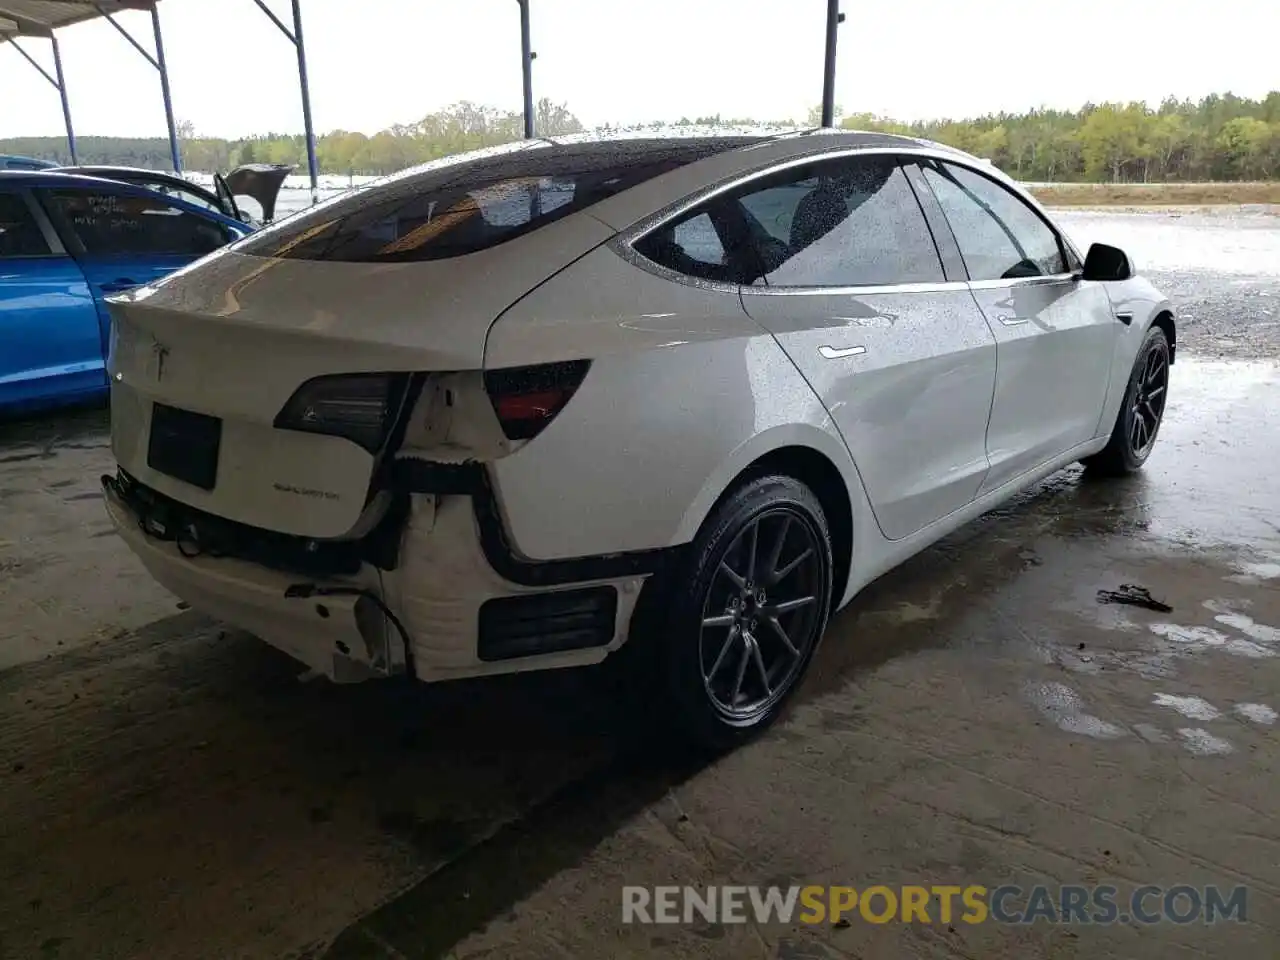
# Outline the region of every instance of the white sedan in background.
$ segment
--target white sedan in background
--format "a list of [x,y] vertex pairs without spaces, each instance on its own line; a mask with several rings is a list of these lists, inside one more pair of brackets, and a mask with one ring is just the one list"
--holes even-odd
[[1137,470],[1153,448],[1164,409],[1176,335],[1170,306],[1117,249],[1096,244],[1084,259],[1028,194],[985,163],[933,143],[877,134],[820,131],[797,135],[542,139],[437,161],[348,194],[270,227],[156,284],[116,298],[110,364],[115,475],[103,478],[108,508],[124,538],[159,582],[195,607],[248,630],[339,682],[406,673],[423,681],[598,663],[627,643],[662,668],[653,675],[684,734],[705,744],[728,747],[770,723],[807,669],[830,616],[875,577],[1031,484],[1078,459],[1107,474]]

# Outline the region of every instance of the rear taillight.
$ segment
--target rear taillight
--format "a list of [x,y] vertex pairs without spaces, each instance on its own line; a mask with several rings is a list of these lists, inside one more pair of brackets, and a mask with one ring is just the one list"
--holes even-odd
[[341,437],[351,440],[370,452],[377,452],[384,443],[404,396],[408,378],[402,374],[377,373],[324,376],[307,381],[296,391],[275,419],[274,427]]
[[486,371],[484,375],[485,387],[506,437],[513,440],[530,439],[543,430],[564,407],[582,382],[590,365],[588,360],[574,360],[532,366]]

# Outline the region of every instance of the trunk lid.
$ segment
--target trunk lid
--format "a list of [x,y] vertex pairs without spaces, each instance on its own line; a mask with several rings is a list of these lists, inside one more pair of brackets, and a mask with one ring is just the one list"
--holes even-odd
[[[369,523],[369,487],[378,456],[345,438],[273,427],[274,420],[301,384],[318,377],[360,373],[447,373],[481,369],[489,327],[502,312],[534,286],[611,236],[614,231],[590,217],[571,216],[533,233],[477,253],[441,260],[398,263],[363,263],[259,258],[225,250],[157,283],[111,299],[112,448],[118,464],[138,481],[196,509],[255,527],[316,539],[360,535]],[[205,448],[156,453],[151,428],[155,404],[219,420],[216,430],[193,430],[188,440]],[[176,456],[214,459],[217,471],[209,489],[177,478],[169,466]],[[162,410],[162,422],[172,425],[173,416]]]
[[261,209],[263,222],[270,223],[274,218],[276,205],[279,193],[288,176],[293,173],[295,166],[291,164],[248,163],[240,166],[226,175],[215,179],[215,185],[225,189],[229,196],[248,196],[257,202]]

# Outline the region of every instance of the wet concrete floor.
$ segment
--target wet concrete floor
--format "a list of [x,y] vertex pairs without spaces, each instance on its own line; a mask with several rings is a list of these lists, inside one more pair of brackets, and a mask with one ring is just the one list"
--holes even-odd
[[[91,411],[0,430],[0,957],[184,958],[189,957],[959,957],[1058,958],[1273,957],[1280,937],[1280,825],[1276,798],[1280,690],[1280,368],[1272,362],[1200,360],[1191,350],[1175,365],[1171,406],[1157,449],[1142,475],[1119,482],[1092,482],[1073,467],[937,545],[874,585],[837,617],[788,719],[760,741],[712,764],[667,753],[588,670],[428,688],[391,684],[338,687],[298,681],[298,666],[255,640],[184,609],[151,582],[109,529],[96,495],[98,474],[110,466],[102,413]],[[1248,924],[1084,927],[919,924],[623,926],[619,909],[622,884],[1087,884],[1248,886]],[[1096,592],[1139,583],[1174,607],[1170,613],[1097,603]]]

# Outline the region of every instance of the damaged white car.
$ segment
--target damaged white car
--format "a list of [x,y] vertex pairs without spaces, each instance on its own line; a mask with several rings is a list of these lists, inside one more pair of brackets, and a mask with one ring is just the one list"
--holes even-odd
[[798,135],[536,140],[432,163],[338,198],[267,228],[160,282],[116,298],[110,363],[115,474],[104,478],[107,506],[121,534],[159,582],[195,607],[248,630],[339,682],[407,673],[424,681],[600,662],[630,641],[663,668],[654,674],[685,732],[706,744],[729,745],[770,723],[807,669],[830,616],[876,576],[1039,479],[1079,459],[1108,473],[1138,469],[1151,451],[1163,416],[1175,335],[1171,307],[1116,248],[1096,245],[1084,259],[1031,198],[985,163],[931,143],[875,134],[816,132]]

